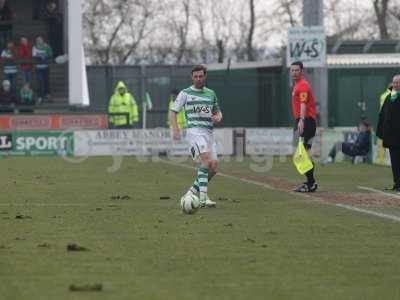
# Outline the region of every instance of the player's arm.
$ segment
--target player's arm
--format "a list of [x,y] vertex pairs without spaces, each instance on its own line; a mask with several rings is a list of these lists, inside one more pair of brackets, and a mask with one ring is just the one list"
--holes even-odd
[[173,138],[176,140],[180,139],[180,132],[177,121],[177,112],[173,111],[175,110],[170,110],[169,113],[169,119],[173,134]]
[[212,112],[212,120],[213,124],[217,124],[221,122],[223,118],[223,116],[218,103],[218,99],[217,99],[216,95],[215,95],[213,107]]
[[215,124],[220,123],[222,121],[223,117],[222,113],[219,111],[217,112],[215,112],[212,116],[212,122]]
[[180,139],[181,135],[177,120],[177,115],[183,108],[186,103],[186,97],[185,95],[182,91],[177,97],[169,111],[169,117],[171,128],[172,126],[173,138],[176,140]]

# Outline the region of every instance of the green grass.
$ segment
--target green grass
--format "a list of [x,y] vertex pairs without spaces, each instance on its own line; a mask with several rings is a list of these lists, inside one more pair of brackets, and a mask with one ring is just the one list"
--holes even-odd
[[[343,192],[363,192],[357,186],[365,186],[380,189],[394,185],[390,168],[382,166],[373,166],[366,164],[360,164],[354,165],[349,162],[338,163],[326,165],[320,164],[316,165],[315,177],[319,185],[323,190],[327,190]],[[304,177],[298,174],[288,157],[283,163],[276,159],[271,162],[269,159],[261,158],[257,161],[250,159],[244,159],[243,162],[233,158],[228,162],[221,162],[221,170],[225,172],[238,172],[244,175],[256,176],[261,179],[271,176],[278,177],[294,183],[300,183],[304,181]]]
[[[237,201],[218,201],[217,209],[202,209],[194,215],[183,215],[178,208],[178,199],[191,183],[194,171],[161,163],[139,162],[132,158],[125,158],[119,171],[113,174],[106,171],[112,163],[111,158],[92,158],[80,164],[68,163],[58,158],[16,158],[2,160],[0,211],[0,285],[1,299],[198,299],[398,299],[400,295],[399,223],[348,211],[329,205],[312,201],[283,192],[270,190],[222,177],[214,178],[210,188],[210,196],[229,198]],[[318,170],[321,184],[327,189],[336,188],[353,191],[349,178],[360,181],[360,185],[380,186],[391,178],[387,168],[339,164]],[[241,163],[222,163],[221,167],[224,172],[240,172],[244,175],[266,176],[244,167],[249,161]],[[299,178],[290,168],[290,164],[276,164],[270,173],[296,182]],[[69,284],[83,285],[101,283],[104,287],[102,292],[69,292]],[[66,252],[66,245],[73,242],[88,248],[87,252]],[[130,195],[130,200],[112,200],[111,195]],[[27,219],[14,219],[19,214],[32,217]],[[170,196],[171,200],[160,200],[160,196]],[[37,247],[46,242],[50,247]]]

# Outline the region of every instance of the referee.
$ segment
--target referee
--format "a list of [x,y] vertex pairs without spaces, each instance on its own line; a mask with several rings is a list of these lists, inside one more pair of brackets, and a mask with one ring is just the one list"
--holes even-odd
[[[290,70],[290,74],[295,84],[294,85],[292,95],[292,111],[295,122],[295,136],[303,137],[305,149],[310,152],[312,145],[312,141],[316,133],[316,108],[314,96],[310,84],[304,78],[303,69],[303,63],[300,61],[296,61],[291,64]],[[293,191],[305,193],[317,191],[318,186],[314,177],[314,167],[306,173],[305,172],[306,182],[305,182]]]

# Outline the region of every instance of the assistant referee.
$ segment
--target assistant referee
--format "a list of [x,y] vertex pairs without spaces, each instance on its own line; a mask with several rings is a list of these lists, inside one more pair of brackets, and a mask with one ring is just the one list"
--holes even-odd
[[[314,95],[310,85],[304,78],[303,70],[304,71],[303,63],[300,61],[296,61],[291,64],[290,71],[290,75],[295,83],[293,88],[292,97],[292,111],[295,122],[295,133],[304,139],[304,145],[307,151],[310,152],[312,145],[312,141],[316,133],[316,108]],[[318,186],[314,177],[314,172],[315,166],[313,162],[313,168],[305,174],[307,180],[293,191],[306,193],[309,192],[314,192],[317,190]]]

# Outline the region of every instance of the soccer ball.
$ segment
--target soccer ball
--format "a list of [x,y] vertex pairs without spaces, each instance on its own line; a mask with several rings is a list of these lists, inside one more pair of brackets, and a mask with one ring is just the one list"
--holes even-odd
[[192,194],[189,194],[185,195],[181,198],[180,205],[183,212],[187,214],[194,214],[198,209],[200,205],[200,202],[198,197]]

